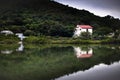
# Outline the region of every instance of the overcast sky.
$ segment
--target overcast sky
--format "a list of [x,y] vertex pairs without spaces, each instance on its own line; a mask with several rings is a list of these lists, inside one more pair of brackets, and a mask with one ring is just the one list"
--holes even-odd
[[116,18],[120,18],[120,0],[54,0],[61,3],[67,5],[80,9],[84,9],[89,11],[95,14],[96,15],[103,16],[110,15],[115,17]]

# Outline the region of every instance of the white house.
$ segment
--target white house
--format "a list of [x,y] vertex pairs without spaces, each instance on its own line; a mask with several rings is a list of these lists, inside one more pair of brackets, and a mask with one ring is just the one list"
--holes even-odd
[[10,34],[14,34],[12,31],[8,30],[4,30],[0,32],[2,34],[9,35]]
[[83,50],[79,47],[73,47],[75,52],[76,57],[79,58],[89,58],[93,56],[93,49],[92,48],[88,48],[88,50]]
[[89,25],[77,25],[75,29],[74,36],[75,37],[79,37],[80,36],[82,32],[89,32],[92,36],[93,31],[93,27]]
[[15,34],[19,37],[17,38],[20,38],[21,42],[24,38],[27,38],[22,34],[24,33],[17,33]]

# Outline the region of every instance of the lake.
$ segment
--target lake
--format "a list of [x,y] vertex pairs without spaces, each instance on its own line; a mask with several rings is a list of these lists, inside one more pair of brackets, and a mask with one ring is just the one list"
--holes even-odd
[[38,44],[40,45],[30,44],[24,44],[24,46],[21,42],[20,44],[5,45],[1,44],[0,47],[0,80],[120,80],[120,75],[119,77],[120,71],[120,45],[68,45],[70,44],[64,45],[56,45],[58,44],[51,45],[53,44],[44,45]]

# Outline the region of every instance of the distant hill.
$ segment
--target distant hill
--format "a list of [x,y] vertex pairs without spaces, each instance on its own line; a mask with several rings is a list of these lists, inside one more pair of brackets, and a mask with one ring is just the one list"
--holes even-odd
[[85,24],[90,25],[94,27],[94,33],[97,35],[102,35],[107,34],[111,32],[115,32],[115,31],[120,29],[119,27],[120,25],[120,20],[115,18],[111,16],[100,17],[93,14],[88,11],[84,10],[80,10],[67,6],[69,5],[64,5],[56,2],[52,0],[3,0],[5,1],[0,1],[0,30],[8,29],[11,30],[16,33],[18,32],[22,32],[26,35],[40,35],[55,36],[59,36],[70,37],[73,35],[74,29],[77,24]]

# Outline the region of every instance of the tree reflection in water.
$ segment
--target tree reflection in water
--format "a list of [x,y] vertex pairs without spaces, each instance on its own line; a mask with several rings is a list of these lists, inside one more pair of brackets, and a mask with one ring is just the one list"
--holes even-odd
[[19,52],[25,51],[24,50],[24,46],[22,42],[18,44],[20,45],[19,46],[16,50],[12,49],[8,49],[0,50],[0,53],[3,54],[11,54],[16,51]]

